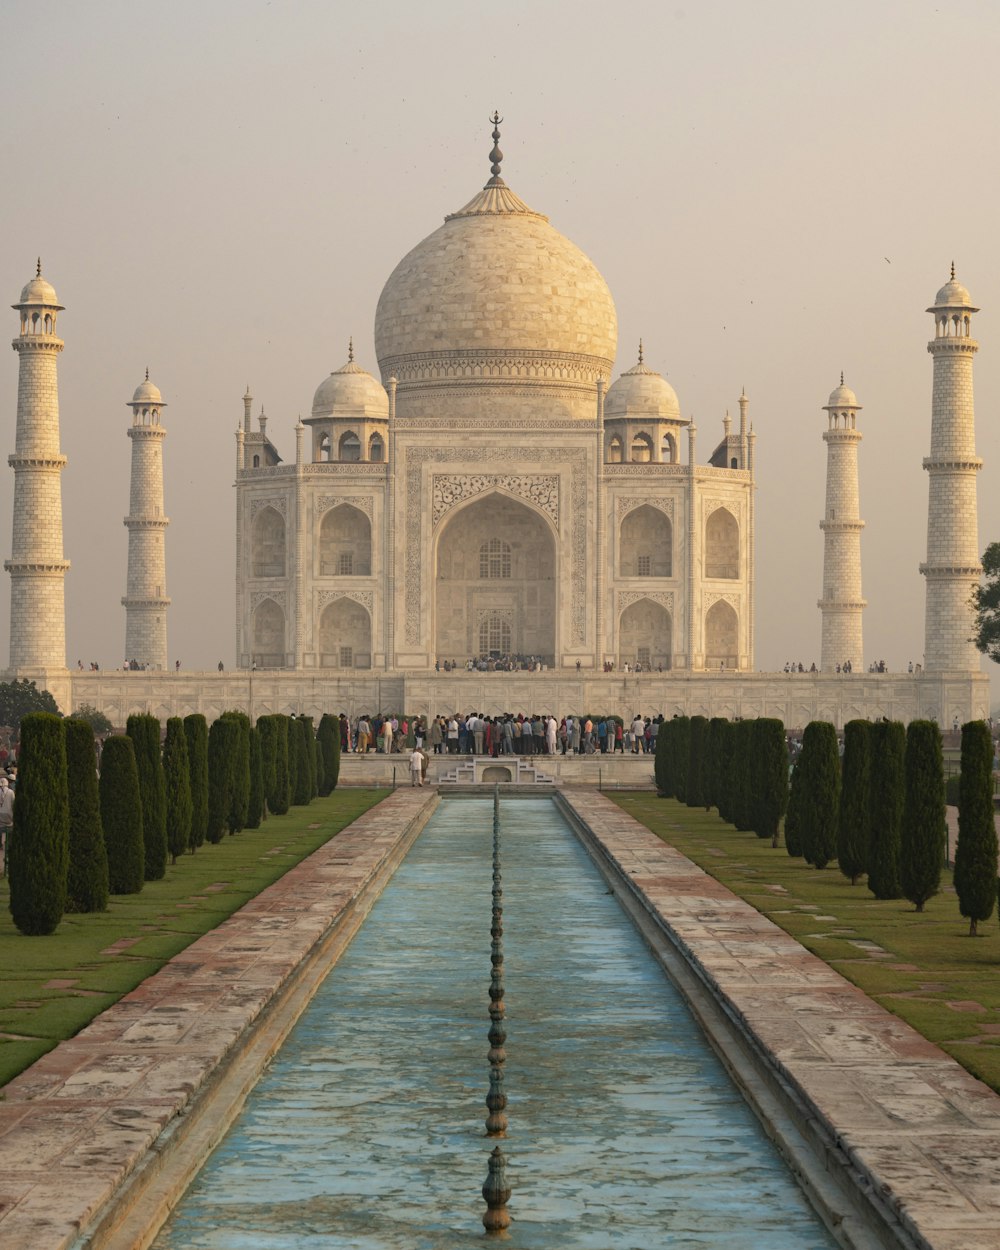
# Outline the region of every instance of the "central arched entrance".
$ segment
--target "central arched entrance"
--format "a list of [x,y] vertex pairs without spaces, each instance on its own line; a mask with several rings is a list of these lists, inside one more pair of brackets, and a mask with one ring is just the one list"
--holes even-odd
[[554,663],[556,631],[556,541],[550,525],[535,510],[503,494],[492,493],[456,511],[445,523],[438,541],[434,585],[436,658],[463,663],[470,658],[532,657],[550,665]]

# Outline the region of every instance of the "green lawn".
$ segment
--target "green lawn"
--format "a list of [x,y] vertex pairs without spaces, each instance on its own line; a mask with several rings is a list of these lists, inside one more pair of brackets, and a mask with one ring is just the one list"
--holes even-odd
[[69,1037],[201,935],[209,931],[380,800],[388,791],[349,788],[267,820],[259,830],[246,830],[181,858],[159,882],[147,882],[139,895],[114,896],[106,913],[66,915],[53,935],[25,937],[16,930],[9,915],[7,880],[0,882],[0,1086],[65,1038]]
[[716,815],[647,793],[621,793],[608,796],[651,830],[760,911],[889,1010],[902,1018],[1000,1093],[1000,935],[996,915],[980,928],[979,938],[968,938],[968,923],[960,915],[949,872],[943,872],[941,891],[919,915],[907,900],[878,901],[861,882],[853,887],[834,865],[819,871],[748,833],[739,833]]

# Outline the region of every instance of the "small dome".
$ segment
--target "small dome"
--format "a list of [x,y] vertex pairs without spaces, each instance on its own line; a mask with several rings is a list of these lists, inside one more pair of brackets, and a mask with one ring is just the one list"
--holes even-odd
[[827,408],[831,409],[860,408],[855,393],[842,382],[830,395]]
[[621,375],[608,389],[605,401],[605,419],[638,416],[678,422],[682,421],[678,398],[672,386],[658,373],[649,369],[643,362],[640,349],[640,361],[632,368]]
[[376,418],[387,418],[389,410],[388,394],[378,381],[354,361],[352,349],[347,363],[332,373],[320,385],[315,392],[310,419],[314,420],[334,416],[362,416]]
[[146,378],[136,389],[130,402],[131,405],[165,407],[160,390],[149,379],[147,370]]
[[62,310],[63,306],[58,303],[58,298],[52,285],[41,276],[41,264],[39,260],[35,276],[22,289],[20,299],[13,307],[18,309],[27,306],[44,306]]
[[963,284],[952,277],[937,293],[935,299],[935,307],[960,308],[973,308],[970,294]]

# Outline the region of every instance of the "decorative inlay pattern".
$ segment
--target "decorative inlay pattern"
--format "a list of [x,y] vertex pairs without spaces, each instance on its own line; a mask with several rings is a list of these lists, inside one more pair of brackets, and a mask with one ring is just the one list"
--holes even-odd
[[618,498],[616,502],[618,523],[620,523],[626,514],[639,507],[647,504],[660,510],[672,520],[674,516],[674,499],[658,499],[645,496],[624,496]]
[[[571,546],[570,569],[571,598],[570,607],[570,632],[574,643],[583,643],[586,637],[586,548],[587,456],[583,448],[552,449],[549,459],[568,465],[571,472],[569,509]],[[405,454],[405,516],[420,517],[428,514],[428,504],[422,497],[422,468],[426,462],[445,464],[459,460],[464,463],[471,461],[515,465],[524,455],[521,447],[485,447],[460,450],[437,448],[409,448]],[[405,634],[407,645],[418,646],[421,640],[422,546],[419,542],[407,543],[404,571],[404,586],[406,606]]]
[[374,500],[372,495],[356,496],[337,496],[324,494],[317,496],[316,503],[317,514],[322,514],[332,508],[342,504],[348,504],[363,512],[371,521],[373,512]]
[[724,498],[712,498],[706,497],[703,502],[705,517],[709,516],[720,507],[726,510],[740,523],[742,519],[742,502]]
[[559,520],[559,475],[546,475],[434,474],[432,481],[432,525],[436,526],[443,516],[459,502],[479,495],[498,487],[541,507],[558,527]]
[[316,592],[316,601],[317,615],[321,613],[326,606],[339,599],[346,598],[356,601],[366,608],[370,616],[372,613],[374,600],[372,591],[366,590],[336,590],[324,589]]
[[647,599],[663,606],[672,614],[674,605],[674,593],[670,591],[659,592],[653,591],[619,591],[617,597],[619,616],[622,611],[633,603],[643,599]]
[[280,591],[257,590],[252,592],[250,596],[250,605],[251,615],[260,603],[267,599],[272,599],[283,612],[286,610],[286,592],[282,590]]
[[703,609],[706,611],[719,600],[725,601],[736,609],[739,610],[740,598],[739,594],[722,592],[703,592]]
[[420,353],[386,357],[381,363],[384,387],[393,374],[400,383],[443,380],[472,383],[486,381],[494,384],[507,380],[516,382],[527,380],[560,383],[586,383],[592,385],[598,376],[606,378],[611,374],[612,362],[604,358],[573,353],[517,351],[507,352],[494,350],[487,353],[469,349],[448,351],[447,355]]
[[283,518],[286,517],[286,498],[283,496],[264,497],[254,498],[250,501],[250,513],[252,521],[262,509],[270,507],[277,511]]

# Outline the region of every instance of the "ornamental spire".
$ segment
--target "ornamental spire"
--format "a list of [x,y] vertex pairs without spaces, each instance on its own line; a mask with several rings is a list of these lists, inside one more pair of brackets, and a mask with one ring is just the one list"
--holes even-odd
[[954,281],[955,279],[955,264],[953,260],[951,263],[951,280]]
[[644,357],[643,350],[643,343],[641,337],[639,341],[638,354],[638,363],[642,366]]
[[496,110],[489,120],[493,123],[492,137],[495,144],[490,154],[492,177],[486,186],[500,186],[505,185],[500,175],[500,164],[503,158],[503,154],[498,145],[500,136],[499,127],[503,120]]
[[36,266],[36,277],[41,277],[41,262],[38,256]]
[[354,359],[353,336],[349,337],[349,346],[348,363],[353,363]]

